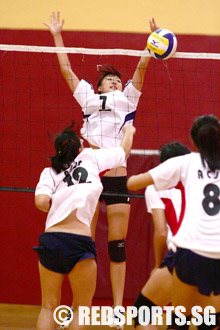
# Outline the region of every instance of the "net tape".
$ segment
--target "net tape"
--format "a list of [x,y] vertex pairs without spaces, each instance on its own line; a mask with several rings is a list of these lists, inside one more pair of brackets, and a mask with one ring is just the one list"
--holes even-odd
[[[76,54],[99,55],[118,55],[135,56],[139,57],[142,56],[151,57],[148,51],[131,50],[121,49],[103,49],[83,48],[61,47],[50,47],[34,46],[18,45],[14,45],[0,44],[0,50],[3,51],[31,52],[50,53],[61,53]],[[200,53],[180,52],[176,52],[173,56],[173,58],[185,58],[192,59],[190,58],[203,59],[213,59],[220,60],[220,54],[216,53]]]

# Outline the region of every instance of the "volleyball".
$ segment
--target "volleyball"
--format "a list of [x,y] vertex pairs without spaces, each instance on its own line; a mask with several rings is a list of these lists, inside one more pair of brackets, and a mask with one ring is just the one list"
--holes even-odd
[[164,29],[158,29],[150,34],[150,35],[147,42],[147,46],[148,50],[151,55],[152,56],[157,59],[163,59],[163,60],[171,58],[175,53],[177,48],[177,39],[175,35],[170,30]]

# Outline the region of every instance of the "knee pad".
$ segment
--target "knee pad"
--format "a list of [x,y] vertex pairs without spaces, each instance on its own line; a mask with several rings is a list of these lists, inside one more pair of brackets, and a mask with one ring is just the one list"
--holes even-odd
[[108,243],[108,250],[109,256],[111,261],[116,262],[122,262],[126,261],[126,240],[124,239],[120,240],[118,240],[110,241]]
[[215,325],[207,325],[204,323],[204,319],[202,324],[197,326],[198,330],[207,330],[218,329],[216,330],[220,329],[220,311],[219,313],[211,314],[216,316],[216,321]]
[[137,315],[134,319],[134,327],[135,327],[140,324],[139,321],[139,308],[143,306],[146,306],[150,308],[150,310],[152,306],[158,306],[156,305],[150,300],[144,296],[143,296],[141,292],[134,303],[134,305],[137,309]]
[[183,325],[177,325],[175,321],[176,317],[175,313],[172,313],[172,324],[167,327],[167,330],[169,329],[184,330],[188,330],[190,326],[190,325],[187,324],[187,322],[191,320],[191,314],[190,316],[186,316],[186,323]]

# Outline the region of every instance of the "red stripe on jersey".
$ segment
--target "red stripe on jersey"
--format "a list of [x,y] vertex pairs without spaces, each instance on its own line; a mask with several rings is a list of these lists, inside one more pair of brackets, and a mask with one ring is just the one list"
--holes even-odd
[[104,171],[99,173],[99,176],[101,180],[103,176],[107,171],[108,171],[111,169],[108,169]]
[[163,197],[161,198],[165,205],[165,213],[167,222],[171,230],[173,235],[175,235],[178,230],[178,222],[176,213],[172,200],[168,198],[163,198]]
[[176,186],[175,188],[180,190],[181,192],[181,210],[180,215],[178,220],[177,217],[176,213],[172,200],[168,198],[161,198],[165,205],[165,211],[167,222],[169,225],[173,235],[175,235],[179,229],[183,219],[185,211],[185,204],[186,206],[185,197],[185,190],[183,185],[180,181]]

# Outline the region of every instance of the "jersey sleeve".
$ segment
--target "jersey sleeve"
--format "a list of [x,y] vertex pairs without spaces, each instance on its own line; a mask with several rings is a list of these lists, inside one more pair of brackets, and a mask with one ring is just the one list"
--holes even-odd
[[92,85],[88,82],[86,80],[82,79],[79,83],[73,95],[78,103],[79,103],[82,108],[83,106],[83,105],[89,94],[94,94],[94,90]]
[[136,107],[137,107],[139,100],[140,97],[142,93],[136,89],[133,85],[131,80],[129,80],[125,86],[125,88],[123,92],[124,96],[127,97],[130,102]]
[[125,153],[123,148],[121,147],[112,147],[114,148],[104,149],[93,149],[94,153],[94,155],[98,164],[99,172],[101,172],[122,166],[124,166],[125,158]]
[[150,170],[149,171],[153,179],[156,190],[160,191],[161,190],[165,190],[176,186],[181,180],[181,175],[182,165],[184,161],[184,156],[179,156],[168,160],[154,168]]
[[145,191],[145,198],[147,210],[150,213],[152,213],[152,209],[161,209],[165,210],[165,205],[161,199],[158,192],[155,189],[154,185],[150,185],[152,186],[148,186]]
[[55,185],[54,179],[53,179],[51,171],[51,168],[45,168],[42,172],[40,176],[40,179],[36,187],[35,192],[35,196],[40,194],[44,194],[49,196],[50,197],[51,197],[54,191]]

